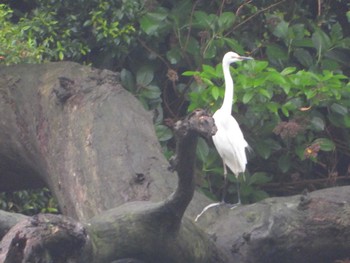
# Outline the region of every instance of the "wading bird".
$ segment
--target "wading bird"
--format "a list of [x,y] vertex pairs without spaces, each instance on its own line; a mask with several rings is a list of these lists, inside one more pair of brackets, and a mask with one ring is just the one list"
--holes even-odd
[[[230,70],[230,64],[239,61],[251,59],[253,58],[241,56],[234,52],[229,52],[224,55],[222,63],[225,83],[225,93],[222,106],[213,115],[217,129],[217,133],[212,137],[215,146],[223,162],[224,174],[224,187],[222,197],[222,202],[211,204],[204,208],[202,212],[197,216],[195,222],[208,208],[224,203],[226,194],[227,176],[227,166],[238,179],[239,174],[244,172],[247,164],[246,149],[248,145],[237,122],[231,114],[232,108],[232,103],[234,91],[234,85]],[[238,180],[237,178],[237,186],[238,204],[241,204]]]

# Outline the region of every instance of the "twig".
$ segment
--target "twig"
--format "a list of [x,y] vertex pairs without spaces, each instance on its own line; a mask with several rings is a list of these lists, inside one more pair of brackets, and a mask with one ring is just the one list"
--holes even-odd
[[172,69],[171,68],[166,60],[160,55],[155,51],[149,47],[148,47],[144,41],[139,38],[137,38],[137,39],[144,48],[151,53],[155,54],[157,58],[158,58],[165,64],[168,69]]
[[270,9],[286,1],[287,0],[281,0],[281,1],[271,5],[261,10],[260,10],[251,16],[244,20],[240,23],[234,27],[228,32],[224,35],[226,37],[233,32],[239,27],[241,26],[261,13],[265,12],[265,11]]

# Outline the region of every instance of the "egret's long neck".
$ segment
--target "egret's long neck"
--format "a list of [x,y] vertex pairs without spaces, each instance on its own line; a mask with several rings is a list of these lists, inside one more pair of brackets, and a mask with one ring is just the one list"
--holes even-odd
[[225,91],[224,100],[221,109],[231,114],[232,108],[232,103],[234,90],[234,86],[233,79],[232,79],[229,67],[230,67],[230,64],[228,63],[223,62],[223,69],[225,84]]

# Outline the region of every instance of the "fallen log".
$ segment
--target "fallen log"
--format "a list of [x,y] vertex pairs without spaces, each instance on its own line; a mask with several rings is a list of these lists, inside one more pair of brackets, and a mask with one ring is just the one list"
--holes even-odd
[[[166,198],[175,187],[176,175],[167,170],[168,164],[162,155],[153,128],[150,114],[145,112],[134,97],[120,87],[118,74],[65,62],[40,65],[24,65],[9,67],[0,67],[0,111],[1,115],[0,130],[0,190],[9,190],[48,186],[58,200],[62,212],[71,218],[67,219],[63,216],[46,220],[47,227],[51,222],[71,222],[73,232],[62,230],[63,235],[59,241],[80,240],[75,248],[65,255],[65,259],[80,262],[75,253],[87,250],[81,254],[96,262],[103,260],[119,262],[165,259],[165,251],[169,252],[169,262],[186,262],[195,258],[194,262],[288,262],[335,262],[349,257],[349,207],[350,187],[341,187],[322,190],[299,196],[267,199],[261,202],[232,209],[224,205],[208,210],[195,225],[192,220],[209,201],[198,193],[191,203],[186,216],[181,220],[184,209],[182,205],[179,214],[165,210]],[[23,236],[19,226],[29,226],[33,223],[43,226],[45,217],[29,218],[19,215],[0,212],[0,237],[7,233],[1,243],[1,255],[16,263],[18,258],[25,256],[19,251],[24,251],[30,236]],[[168,221],[169,216],[178,220],[168,225],[159,223]],[[33,248],[50,242],[39,241]],[[35,255],[45,257],[50,250]],[[188,194],[186,200],[179,203],[187,204],[190,199]],[[194,155],[189,155],[185,160],[193,160]],[[151,202],[131,202],[137,200],[146,200]],[[184,255],[177,257],[178,251],[182,251]],[[46,231],[39,227],[38,233]],[[152,233],[145,239],[145,233]],[[85,231],[86,235],[79,234]]]

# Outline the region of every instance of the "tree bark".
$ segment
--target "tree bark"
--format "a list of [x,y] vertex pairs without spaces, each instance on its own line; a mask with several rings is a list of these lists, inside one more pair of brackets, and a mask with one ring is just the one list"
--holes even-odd
[[[62,213],[83,221],[103,211],[130,201],[143,200],[158,201],[163,199],[173,191],[176,184],[176,175],[167,170],[168,164],[162,153],[154,131],[151,113],[145,111],[137,100],[120,85],[119,74],[108,71],[94,69],[69,62],[35,65],[0,66],[0,110],[1,114],[0,133],[0,182],[0,191],[25,189],[47,185],[54,194],[59,203]],[[205,204],[206,200],[203,196],[197,195],[198,202]],[[199,208],[191,206],[190,213],[195,214]]]
[[349,242],[350,234],[350,186],[343,186],[320,190],[298,196],[269,198],[256,204],[240,206],[232,210],[224,206],[209,209],[199,220],[198,224],[210,235],[214,235],[217,246],[224,250],[232,262],[247,262],[274,263],[280,262],[291,263],[298,262],[302,263],[315,262],[326,263],[348,258],[350,254],[350,246]]

